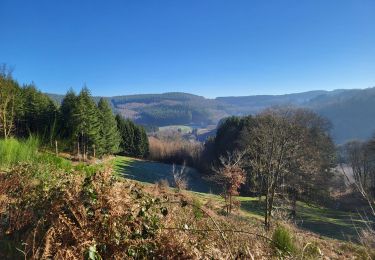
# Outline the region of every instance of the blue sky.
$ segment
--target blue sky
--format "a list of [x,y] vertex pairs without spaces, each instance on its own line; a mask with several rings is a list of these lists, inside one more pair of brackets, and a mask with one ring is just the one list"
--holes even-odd
[[363,88],[375,86],[375,0],[313,0],[309,1],[263,0],[181,0],[85,1],[67,0],[61,1],[41,0],[0,0],[0,63],[6,63],[14,68],[14,77],[21,83],[34,82],[43,92],[64,93],[71,87],[78,91],[84,83],[91,89],[93,94],[106,96],[141,93],[159,93],[173,91],[182,91],[210,97],[234,95],[277,94],[306,91],[316,89]]

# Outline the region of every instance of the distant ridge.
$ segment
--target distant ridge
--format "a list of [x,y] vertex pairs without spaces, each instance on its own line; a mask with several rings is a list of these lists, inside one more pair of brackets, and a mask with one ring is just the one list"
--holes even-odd
[[[141,124],[161,126],[178,124],[185,125],[190,125],[196,127],[203,127],[216,124],[223,118],[233,115],[239,115],[256,114],[266,108],[274,106],[291,105],[299,107],[309,108],[326,117],[331,121],[333,126],[332,133],[334,140],[339,144],[351,139],[365,139],[370,137],[375,131],[375,87],[364,89],[339,89],[330,91],[322,90],[316,90],[304,92],[279,95],[264,95],[220,97],[213,99],[209,99],[202,96],[187,93],[177,92],[170,92],[158,94],[146,94],[120,95],[111,97],[107,97],[116,112]],[[47,94],[52,98],[58,102],[62,101],[64,95]]]

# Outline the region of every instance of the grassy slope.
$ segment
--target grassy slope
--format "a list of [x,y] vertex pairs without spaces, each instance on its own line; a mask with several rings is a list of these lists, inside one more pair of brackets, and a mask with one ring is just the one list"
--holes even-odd
[[[297,223],[301,227],[327,237],[345,240],[355,240],[357,232],[357,228],[362,226],[363,222],[357,214],[319,207],[312,206],[302,202],[298,202],[297,212],[298,218]],[[169,183],[173,183],[172,166],[168,164],[146,161],[125,157],[118,157],[115,161],[115,168],[117,172],[128,178],[147,183],[154,183],[161,179],[167,179]],[[201,200],[206,201],[211,199],[217,201],[223,201],[220,196],[213,194],[209,194],[213,189],[208,182],[201,179],[198,172],[191,168],[187,168],[187,175],[189,179],[189,190],[193,191]],[[241,209],[240,214],[246,217],[261,219],[263,214],[262,207],[259,203],[258,199],[253,197],[237,197],[241,204]]]

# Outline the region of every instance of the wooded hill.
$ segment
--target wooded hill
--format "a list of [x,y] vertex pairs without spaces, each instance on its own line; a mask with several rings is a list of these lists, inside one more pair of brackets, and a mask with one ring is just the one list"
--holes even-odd
[[[107,98],[115,110],[122,115],[144,125],[155,125],[160,126],[180,124],[187,125],[205,126],[211,124],[216,124],[223,118],[232,115],[240,115],[255,114],[266,108],[276,106],[291,105],[311,109],[330,120],[333,127],[332,132],[335,142],[339,144],[351,139],[366,139],[370,137],[375,129],[375,88],[370,88],[366,89],[360,89],[325,91],[321,90],[282,95],[263,95],[236,97],[219,97],[215,99],[208,99],[200,96],[184,93],[176,93],[152,94],[117,96]],[[57,101],[61,101],[62,96],[50,94],[48,95]]]

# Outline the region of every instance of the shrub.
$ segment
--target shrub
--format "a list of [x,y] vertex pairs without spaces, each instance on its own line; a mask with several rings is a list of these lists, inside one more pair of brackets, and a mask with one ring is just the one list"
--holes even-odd
[[185,176],[185,172],[184,174],[185,168],[187,166],[183,165],[183,167],[179,170],[177,170],[175,165],[173,165],[173,168],[172,173],[174,181],[175,187],[177,190],[178,191],[184,190],[187,189],[188,185],[188,182]]
[[155,184],[157,188],[158,189],[162,191],[164,191],[170,187],[169,183],[167,179],[160,179],[162,180],[158,180]]
[[308,243],[304,246],[302,254],[302,259],[317,259],[321,257],[322,255],[322,253],[317,243],[315,242],[311,243]]
[[279,253],[283,255],[292,253],[296,251],[296,247],[293,240],[292,236],[289,230],[285,227],[280,225],[281,226],[276,227],[272,236],[273,243],[274,249],[275,249],[277,253]]

